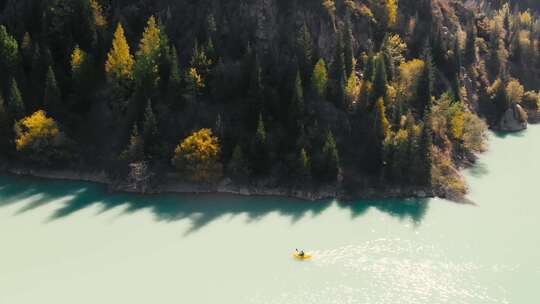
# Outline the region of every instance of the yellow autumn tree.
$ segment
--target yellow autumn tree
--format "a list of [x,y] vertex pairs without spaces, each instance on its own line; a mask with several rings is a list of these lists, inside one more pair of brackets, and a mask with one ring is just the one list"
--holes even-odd
[[386,0],[387,19],[388,25],[389,26],[393,26],[397,23],[398,9],[398,0]]
[[15,123],[16,141],[16,150],[29,157],[32,160],[44,163],[57,159],[64,159],[68,157],[67,146],[68,141],[60,130],[56,122],[53,118],[48,117],[44,111],[38,110],[30,116],[26,117]]
[[86,53],[79,48],[79,46],[76,46],[71,55],[71,60],[70,60],[72,72],[73,74],[77,74],[80,72],[83,65],[86,59]]
[[137,56],[147,55],[148,56],[154,55],[160,49],[161,39],[161,31],[157,25],[156,20],[154,16],[150,16],[147,22],[147,24],[144,30],[143,35],[139,44],[139,49],[137,53]]
[[356,75],[356,73],[352,72],[347,82],[346,88],[345,88],[347,103],[350,107],[357,103],[359,97],[361,92],[360,81]]
[[161,41],[161,31],[157,24],[154,16],[150,16],[148,20],[139,44],[139,48],[136,54],[135,77],[136,81],[140,84],[144,83],[146,91],[150,90],[157,81],[158,79],[158,61],[160,53]]
[[204,80],[197,70],[196,68],[189,68],[187,72],[186,78],[187,86],[187,90],[193,95],[197,95],[205,86]]
[[109,77],[111,77],[116,80],[132,79],[133,75],[133,69],[134,61],[133,57],[130,52],[129,46],[125,37],[124,30],[120,22],[118,25],[114,34],[114,40],[113,38],[112,48],[108,54],[106,63],[105,65],[105,69]]
[[512,103],[521,103],[525,90],[523,86],[517,79],[513,79],[508,82],[506,89],[506,92],[508,100]]
[[98,2],[97,0],[90,0],[90,5],[92,9],[94,15],[94,19],[95,23],[98,28],[102,28],[106,26],[107,25],[107,21],[105,17],[104,18],[103,10],[102,6]]
[[222,175],[222,166],[219,161],[221,150],[219,139],[214,135],[210,129],[202,129],[195,132],[184,140],[176,147],[174,156],[172,162],[177,169],[186,174],[189,179],[198,182],[209,182],[218,180]]
[[413,97],[416,87],[419,78],[424,68],[424,61],[419,59],[413,59],[413,60],[401,63],[398,69],[399,80],[398,91],[398,95],[402,97],[406,101],[411,101]]

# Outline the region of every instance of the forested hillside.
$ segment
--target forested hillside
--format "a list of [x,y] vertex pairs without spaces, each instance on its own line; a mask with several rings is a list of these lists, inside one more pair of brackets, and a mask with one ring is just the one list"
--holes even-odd
[[474,161],[474,153],[484,151],[487,126],[503,130],[518,130],[538,119],[540,72],[540,22],[537,1],[516,1],[519,5],[505,1],[413,0],[199,0],[0,0],[0,161],[49,168],[104,169],[116,180],[153,185],[174,177],[198,183],[261,184],[315,189],[326,184],[354,193],[359,189],[399,187],[423,189],[438,195],[462,195],[467,189],[456,168]]

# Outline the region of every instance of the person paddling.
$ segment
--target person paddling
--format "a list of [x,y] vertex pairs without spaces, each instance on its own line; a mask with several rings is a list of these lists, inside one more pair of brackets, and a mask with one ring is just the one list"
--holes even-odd
[[297,254],[301,257],[304,257],[305,255],[304,251],[302,250],[301,249],[300,253],[297,248],[296,251],[297,252],[299,252],[299,254]]

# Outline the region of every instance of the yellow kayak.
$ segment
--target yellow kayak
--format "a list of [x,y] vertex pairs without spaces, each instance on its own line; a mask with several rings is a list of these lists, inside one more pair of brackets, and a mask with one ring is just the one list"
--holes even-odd
[[300,252],[294,252],[293,254],[293,258],[294,257],[299,260],[308,260],[312,258],[312,255],[310,254],[305,253],[304,256],[302,256],[298,253]]

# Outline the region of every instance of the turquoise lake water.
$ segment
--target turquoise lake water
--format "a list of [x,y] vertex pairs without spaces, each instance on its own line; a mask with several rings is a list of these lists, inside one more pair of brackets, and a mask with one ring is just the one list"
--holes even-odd
[[[333,201],[309,202],[278,198],[250,198],[210,195],[170,195],[149,197],[107,193],[102,186],[88,183],[45,180],[0,176],[0,304],[193,303],[463,303],[540,303],[540,127],[533,126],[527,131],[511,135],[491,135],[489,152],[482,154],[476,167],[465,172],[472,190],[468,198],[474,204],[457,204],[440,199],[371,201],[346,204]],[[312,261],[295,261],[290,255],[295,248],[302,248],[314,254]]]

